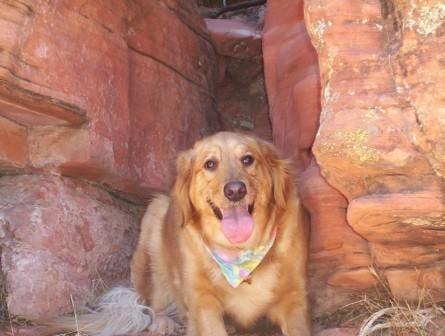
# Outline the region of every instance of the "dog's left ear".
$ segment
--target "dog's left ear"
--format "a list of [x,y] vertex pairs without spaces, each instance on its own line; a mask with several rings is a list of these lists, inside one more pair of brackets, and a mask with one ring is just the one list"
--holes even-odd
[[176,163],[176,167],[177,175],[173,189],[173,199],[172,201],[176,203],[175,205],[181,210],[182,216],[182,225],[188,222],[192,215],[193,209],[189,194],[192,176],[192,155],[190,150],[185,152],[180,153],[177,159]]
[[287,204],[287,200],[295,182],[294,177],[292,166],[290,160],[281,159],[279,154],[277,150],[274,146],[267,142],[261,141],[259,145],[264,155],[271,174],[273,186],[273,195],[276,205],[281,208],[285,208]]

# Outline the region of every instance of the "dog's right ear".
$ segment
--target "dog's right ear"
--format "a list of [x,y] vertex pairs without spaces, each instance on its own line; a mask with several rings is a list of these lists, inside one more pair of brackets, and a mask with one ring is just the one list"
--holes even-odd
[[291,187],[294,183],[293,171],[291,163],[289,160],[281,159],[277,149],[271,144],[261,140],[256,140],[259,142],[261,150],[269,167],[272,180],[273,192],[273,197],[277,206],[283,209],[287,207],[288,196],[290,195]]
[[190,188],[192,177],[192,155],[191,150],[180,153],[176,162],[176,167],[177,175],[173,189],[173,202],[176,202],[176,206],[180,209],[182,216],[182,225],[185,225],[190,219],[193,213],[193,207],[190,198]]

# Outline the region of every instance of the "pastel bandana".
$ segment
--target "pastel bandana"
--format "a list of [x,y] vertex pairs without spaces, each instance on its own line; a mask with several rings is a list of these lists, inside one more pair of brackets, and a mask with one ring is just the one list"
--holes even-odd
[[242,282],[249,278],[250,274],[254,271],[261,262],[274,243],[276,236],[276,230],[273,231],[272,238],[264,245],[262,245],[254,249],[246,249],[235,255],[229,255],[223,252],[208,249],[209,253],[219,266],[225,278],[233,288],[237,288]]

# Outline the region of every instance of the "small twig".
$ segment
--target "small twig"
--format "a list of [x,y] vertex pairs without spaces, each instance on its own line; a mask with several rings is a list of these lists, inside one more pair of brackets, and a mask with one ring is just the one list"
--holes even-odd
[[255,0],[251,1],[247,1],[227,6],[218,10],[218,11],[211,15],[211,18],[217,18],[221,15],[227,12],[256,6],[260,6],[266,3],[266,0]]
[[74,301],[72,294],[70,294],[70,299],[72,304],[74,315],[76,327],[76,332],[77,330],[76,336],[81,336],[79,329],[79,327],[78,322],[76,309]]
[[[359,332],[358,336],[366,336],[370,335],[375,331],[394,328],[419,328],[422,330],[429,324],[434,324],[433,319],[437,314],[433,308],[421,309],[413,310],[409,307],[397,306],[386,308],[384,308],[371,315],[362,325]],[[399,318],[401,314],[402,318]]]
[[12,336],[15,336],[14,328],[12,322],[11,316],[9,312],[9,309],[8,311],[8,317],[11,330]]

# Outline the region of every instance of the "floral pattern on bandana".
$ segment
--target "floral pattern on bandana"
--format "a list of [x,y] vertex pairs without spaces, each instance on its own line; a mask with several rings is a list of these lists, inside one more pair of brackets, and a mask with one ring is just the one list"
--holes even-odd
[[220,251],[208,249],[211,256],[219,266],[224,276],[231,286],[234,288],[238,287],[242,282],[246,280],[262,261],[274,243],[276,235],[276,230],[274,230],[272,237],[265,245],[262,245],[254,249],[247,249],[242,251],[236,255],[229,255]]

